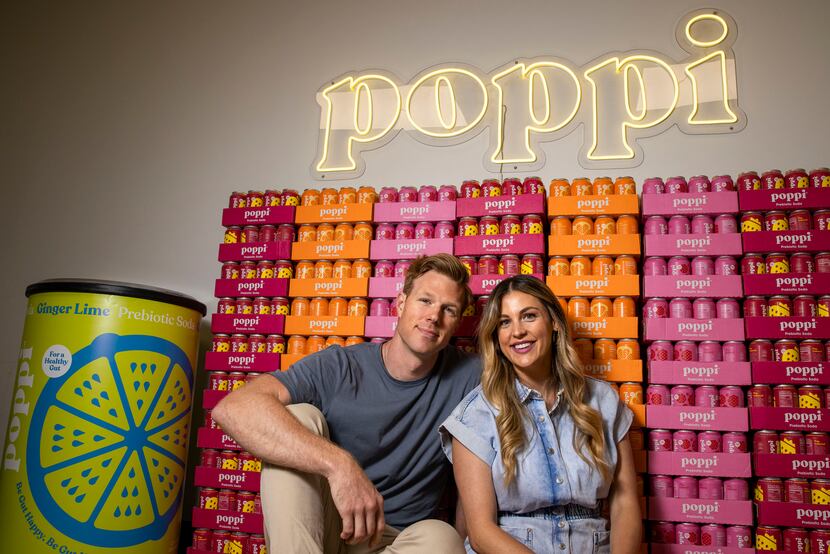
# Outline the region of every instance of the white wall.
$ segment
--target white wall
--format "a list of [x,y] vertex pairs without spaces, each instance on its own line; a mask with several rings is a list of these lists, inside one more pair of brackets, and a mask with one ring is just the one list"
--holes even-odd
[[[0,429],[5,429],[24,314],[26,284],[46,278],[82,276],[145,283],[184,291],[215,307],[211,289],[220,269],[215,257],[221,237],[220,214],[230,190],[289,186],[301,189],[310,184],[309,168],[315,153],[319,113],[313,94],[326,80],[352,69],[386,68],[406,81],[423,68],[445,61],[465,62],[487,71],[516,57],[558,55],[580,65],[609,50],[652,49],[680,59],[686,56],[673,39],[676,21],[688,11],[710,5],[689,1],[522,1],[424,0],[409,3],[381,0],[262,3],[196,2],[24,2],[5,7],[0,36],[4,86],[0,90],[3,113],[0,137],[0,234],[3,238],[0,338]],[[739,36],[736,45],[740,103],[750,123],[737,135],[687,136],[675,129],[643,142],[645,163],[624,173],[635,177],[731,173],[749,169],[816,167],[830,163],[827,147],[830,33],[830,3],[821,0],[790,2],[719,0],[711,4],[727,11],[737,20]],[[384,185],[459,183],[464,178],[484,176],[481,160],[488,141],[485,133],[462,145],[444,149],[426,146],[402,134],[382,150],[366,153],[367,170],[360,183]],[[582,170],[575,159],[583,138],[581,128],[563,140],[544,145],[548,163],[542,177],[615,174]]]

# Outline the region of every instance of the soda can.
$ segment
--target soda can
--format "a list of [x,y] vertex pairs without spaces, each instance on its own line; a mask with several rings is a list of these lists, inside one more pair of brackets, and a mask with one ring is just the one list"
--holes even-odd
[[273,334],[275,335],[268,335],[266,338],[266,352],[271,353],[276,353],[281,354],[285,353],[285,346],[286,342],[283,336]]
[[765,454],[779,454],[779,436],[776,431],[768,430],[759,430],[761,431],[756,431],[753,440],[753,452]]
[[691,301],[687,298],[679,297],[675,297],[668,303],[669,316],[670,318],[683,319],[693,318],[693,310]]
[[316,226],[311,224],[302,224],[299,228],[297,234],[299,242],[313,242],[317,240],[317,233]]
[[204,467],[215,468],[217,467],[217,460],[219,455],[219,451],[214,449],[205,448],[201,450],[200,455],[200,465]]
[[645,276],[663,275],[667,275],[667,263],[664,258],[652,256],[647,258],[646,258],[643,264],[643,272]]
[[557,197],[570,196],[570,184],[566,179],[556,178],[552,179],[549,185],[551,197]]
[[352,265],[349,260],[338,260],[334,262],[332,270],[332,278],[337,279],[346,279],[351,277]]
[[222,450],[219,454],[217,460],[217,469],[237,470],[239,466],[238,456],[237,452],[227,449],[229,450]]
[[503,181],[501,185],[501,195],[506,196],[515,196],[523,194],[523,188],[522,184],[520,180],[515,178],[508,178]]
[[487,179],[481,182],[481,195],[484,197],[493,197],[501,195],[501,185],[498,180],[494,179]]
[[613,194],[614,187],[613,182],[609,177],[604,176],[595,178],[592,184],[592,194],[594,195],[607,196]]
[[830,171],[827,167],[823,167],[810,171],[809,176],[810,186],[813,188],[821,188],[830,187]]
[[[325,341],[325,348],[336,345],[342,348],[346,346],[344,337],[334,336],[328,336]],[[381,342],[386,341],[383,338]]]
[[226,244],[233,244],[242,242],[242,232],[240,227],[236,226],[231,226],[226,228],[223,238],[223,242]]
[[734,257],[730,256],[718,256],[714,262],[713,271],[715,275],[738,275],[738,264]]
[[813,229],[817,230],[822,231],[830,230],[830,210],[822,209],[823,210],[818,210],[813,214],[812,225]]
[[723,496],[725,500],[735,500],[742,501],[749,500],[749,487],[747,479],[734,478],[723,480],[723,490],[724,494]]
[[665,189],[667,193],[684,193],[688,192],[688,185],[684,177],[680,176],[675,176],[667,179],[665,183]]
[[577,276],[586,276],[591,275],[592,269],[592,262],[587,256],[576,256],[571,259],[569,266],[569,274]]
[[374,236],[376,240],[395,240],[395,235],[396,229],[395,224],[386,222],[382,222],[377,225],[374,231]]
[[804,409],[820,409],[825,407],[823,391],[821,387],[814,385],[803,385],[798,388],[798,407]]
[[479,228],[477,219],[473,217],[462,217],[458,224],[458,236],[462,237],[467,236],[477,236],[479,233]]
[[250,225],[242,228],[239,242],[244,243],[255,243],[261,241],[259,235],[259,228],[256,226]]
[[293,266],[291,260],[276,260],[274,263],[274,276],[278,278],[291,279],[293,276]]
[[444,185],[441,185],[438,190],[438,202],[454,201],[458,198],[458,193],[457,188],[453,185],[448,184]]
[[314,279],[314,262],[307,260],[303,260],[298,262],[296,268],[296,279]]
[[718,407],[718,390],[716,387],[709,385],[704,385],[698,386],[694,389],[694,406],[699,407],[711,408]]
[[759,212],[746,212],[741,215],[740,223],[741,233],[762,231],[764,228],[764,216]]
[[722,451],[729,454],[736,453],[744,453],[748,452],[747,436],[742,432],[725,432],[722,437]]
[[573,196],[587,196],[593,194],[593,186],[590,180],[584,177],[579,177],[574,179],[571,184],[570,193]]
[[728,362],[745,362],[747,359],[746,347],[743,341],[727,341],[722,344],[722,360]]
[[274,277],[274,262],[267,260],[262,260],[256,263],[256,278],[261,279],[268,279]]
[[213,488],[203,487],[199,489],[199,509],[214,510],[218,509],[218,490]]
[[810,531],[810,552],[825,554],[830,551],[830,529],[814,529]]
[[809,185],[809,177],[805,170],[801,168],[787,170],[784,175],[785,184],[787,188],[807,188]]
[[352,240],[354,236],[354,230],[353,226],[349,223],[338,223],[334,229],[333,240],[338,241]]
[[635,182],[633,178],[629,176],[622,176],[616,178],[614,182],[614,194],[621,195],[636,195],[636,186]]
[[653,341],[647,348],[647,359],[650,361],[673,361],[673,345],[668,341]]
[[783,339],[775,342],[773,346],[773,353],[774,361],[785,362],[796,362],[800,361],[800,351],[796,342],[788,339]]
[[491,255],[486,255],[480,257],[478,261],[478,269],[477,274],[482,275],[498,275],[499,265],[498,260],[495,256]]
[[374,187],[368,186],[360,186],[357,192],[357,203],[365,204],[368,203],[375,203],[377,200],[377,194]]
[[789,212],[788,221],[789,230],[794,231],[809,231],[811,228],[812,218],[809,210],[803,209],[799,209]]
[[455,228],[453,223],[449,221],[442,221],[435,224],[434,233],[434,238],[453,238],[455,235]]
[[[266,348],[265,339],[264,335],[258,334],[253,334],[248,337],[248,351],[252,353],[266,353]],[[235,386],[233,380],[231,380],[231,387]],[[233,373],[230,375],[233,376]]]
[[794,408],[798,406],[798,394],[795,386],[788,384],[778,384],[773,389],[773,406],[779,408]]
[[260,534],[256,534],[249,537],[248,548],[248,552],[243,554],[266,554],[267,552],[266,542],[264,536]]
[[744,317],[765,317],[767,314],[768,308],[766,299],[762,296],[747,296],[743,303],[743,309]]
[[784,482],[783,495],[783,502],[802,503],[811,503],[811,494],[810,485],[806,479],[802,478],[789,478]]
[[806,451],[806,441],[804,435],[798,431],[784,431],[779,436],[778,453],[789,455],[803,455]]
[[412,262],[409,260],[399,260],[395,262],[394,271],[394,277],[405,277],[408,270]]
[[321,242],[333,242],[335,237],[334,232],[334,226],[329,223],[319,223],[316,228],[316,241]]
[[481,187],[478,181],[474,180],[467,180],[462,182],[460,189],[460,198],[477,198],[481,196]]
[[816,315],[819,317],[830,317],[830,296],[824,295],[819,298],[816,304]]
[[825,506],[830,504],[830,480],[826,479],[813,479],[810,483],[812,504]]
[[812,254],[800,252],[802,253],[795,253],[790,255],[789,260],[790,271],[794,273],[813,273],[816,269]]
[[328,315],[328,299],[321,297],[314,297],[309,303],[309,313],[308,315],[316,317],[323,317]]
[[692,176],[688,181],[688,188],[689,192],[696,193],[701,193],[710,192],[711,186],[708,176],[702,175]]
[[710,256],[695,256],[691,262],[691,269],[692,275],[703,276],[713,275],[715,272],[714,262]]
[[249,207],[260,207],[264,206],[264,193],[261,191],[249,190],[246,196],[246,205]]
[[698,346],[698,353],[699,361],[708,363],[722,361],[723,359],[723,350],[720,342],[714,341],[701,341]]
[[296,297],[291,300],[290,315],[299,316],[305,316],[309,315],[309,299],[302,297]]
[[673,276],[688,275],[691,273],[691,265],[688,259],[684,256],[672,256],[667,263],[668,274]]
[[717,524],[702,525],[700,531],[700,543],[703,546],[718,547],[726,546],[726,529],[723,525]]
[[619,255],[614,261],[614,275],[637,275],[637,261],[632,255]]
[[611,317],[613,313],[613,304],[609,297],[594,297],[590,303],[590,311],[591,317],[602,318]]
[[815,317],[817,314],[817,305],[815,297],[808,295],[798,295],[793,299],[792,306],[792,314],[796,317]]
[[314,270],[314,275],[316,279],[333,279],[333,263],[328,260],[319,260],[315,263]]
[[616,234],[616,224],[615,219],[609,216],[601,215],[594,220],[594,233],[598,235],[611,235]]
[[589,363],[593,358],[593,342],[589,339],[577,339],[573,341],[573,344],[578,356],[583,363]]
[[748,191],[755,190],[762,190],[761,181],[758,175],[755,171],[750,171],[739,174],[737,181],[737,186],[738,190]]
[[690,452],[697,452],[698,448],[698,442],[696,433],[694,431],[684,430],[673,431],[672,438],[672,450],[675,452],[689,453]]
[[252,492],[244,491],[240,491],[237,495],[235,510],[240,513],[253,513],[256,494]]
[[800,528],[785,528],[782,532],[783,551],[797,553],[806,552],[810,552],[810,542],[809,533],[806,529]]
[[429,222],[418,222],[415,227],[414,232],[414,238],[419,239],[430,239],[434,237],[434,227],[433,223]]
[[764,231],[784,231],[789,229],[789,220],[785,212],[781,211],[771,211],[764,214]]
[[781,189],[785,188],[785,184],[784,177],[780,170],[774,169],[762,173],[761,177],[762,189],[767,190]]
[[290,355],[297,355],[306,353],[306,339],[304,336],[296,335],[292,335],[288,340],[286,349],[286,353]]
[[714,228],[714,233],[718,234],[737,233],[738,231],[738,224],[734,216],[730,214],[719,214],[714,220],[713,226]]
[[714,176],[711,180],[711,191],[714,192],[735,191],[736,187],[730,175],[722,175],[720,176]]
[[389,316],[390,307],[390,303],[388,299],[382,298],[376,298],[371,301],[369,312],[369,315],[374,316],[378,316],[382,317]]
[[217,313],[222,314],[234,314],[236,311],[236,302],[234,298],[227,297],[223,297],[218,301],[217,308]]
[[572,234],[581,236],[594,234],[594,227],[593,220],[587,216],[578,216],[572,220],[571,228]]
[[349,316],[359,316],[364,317],[368,315],[368,311],[369,307],[367,299],[363,298],[351,298],[348,302],[347,308],[347,312]]
[[240,264],[236,262],[224,262],[221,269],[220,278],[225,279],[239,279],[241,273],[240,268]]
[[521,233],[521,218],[515,215],[505,215],[500,219],[499,226],[499,234],[508,235]]
[[619,215],[616,220],[616,233],[622,235],[627,235],[638,234],[639,230],[639,226],[637,218],[631,215]]
[[383,203],[392,203],[398,201],[398,190],[394,187],[382,187],[378,194],[378,202]]
[[766,384],[755,384],[750,388],[748,395],[748,405],[751,407],[773,407],[773,397],[772,388]]
[[225,391],[229,390],[229,380],[228,382],[229,375],[227,372],[217,371],[208,371],[209,379],[209,390],[220,391]]
[[520,261],[517,255],[508,254],[501,257],[498,264],[498,275],[507,275],[509,276],[520,274]]
[[410,240],[415,238],[415,225],[410,222],[401,222],[395,225],[395,240]]
[[249,315],[254,313],[253,306],[253,299],[246,297],[241,297],[236,300],[236,313],[243,315]]
[[755,531],[756,539],[755,548],[758,550],[778,550],[783,549],[783,538],[781,528],[770,526],[758,526]]
[[320,201],[321,205],[326,206],[331,205],[335,205],[339,203],[339,193],[337,189],[331,188],[323,188],[320,192]]
[[525,275],[536,274],[544,274],[544,263],[541,255],[537,254],[524,254],[521,259],[520,273]]
[[344,316],[348,315],[348,302],[345,298],[339,297],[330,299],[328,306],[328,316]]
[[741,273],[745,275],[766,274],[766,267],[764,259],[761,254],[753,253],[746,253],[742,259],[741,266]]
[[636,317],[636,307],[633,298],[626,296],[621,296],[614,299],[612,305],[612,317]]
[[627,382],[620,385],[620,396],[624,404],[628,405],[630,404],[643,405],[643,392],[642,387],[639,383]]
[[[236,390],[245,384],[246,378],[246,373],[236,371],[230,373],[228,378],[229,384],[229,390]],[[261,335],[252,335],[249,339],[249,350],[253,352],[257,352],[257,350],[253,350],[251,344],[251,338],[252,340],[255,336],[257,341],[261,340],[264,346],[264,337]],[[258,348],[258,343],[256,342],[252,345]]]
[[681,234],[687,234],[691,233],[691,225],[688,217],[684,215],[674,215],[669,218],[667,226],[668,230],[668,234],[672,235]]
[[230,351],[234,353],[248,352],[248,339],[246,335],[240,334],[233,334],[230,338]]
[[673,498],[698,498],[699,492],[697,479],[689,476],[682,476],[673,478]]
[[723,487],[723,483],[721,479],[716,477],[703,477],[698,482],[698,498],[709,500],[722,500],[724,495]]
[[322,336],[316,335],[311,335],[306,340],[305,350],[307,354],[312,354],[320,351],[325,348],[325,340]]
[[691,221],[691,233],[698,234],[709,234],[715,232],[714,222],[711,216],[703,214],[694,215]]
[[594,344],[594,360],[607,361],[616,359],[616,344],[612,339],[603,338],[595,340]]
[[542,216],[538,214],[529,214],[522,217],[521,224],[521,230],[522,234],[543,234],[543,223]]
[[663,235],[668,234],[668,225],[665,218],[663,216],[656,215],[647,217],[644,223],[644,235]]
[[[668,386],[661,384],[652,384],[647,387],[646,394],[647,404],[652,405],[662,405],[667,406],[671,405],[671,394]],[[650,437],[652,437],[655,431],[651,431]],[[670,436],[671,435],[669,431],[664,431]],[[651,450],[656,450],[653,446]],[[666,435],[662,435],[664,439]]]
[[740,307],[736,299],[732,298],[720,298],[715,304],[715,317],[719,318],[732,319],[740,318]]
[[780,478],[764,477],[766,478],[761,478],[756,481],[755,492],[754,498],[756,502],[783,502],[784,488],[783,482]]
[[[658,497],[663,497],[670,498],[674,496],[673,483],[674,479],[670,476],[662,475],[650,475],[651,492],[651,496]],[[672,444],[670,440],[668,444]]]
[[[467,270],[468,275],[476,275],[478,272],[478,263],[474,256],[460,256],[458,259]],[[376,277],[377,275],[377,265],[376,267]]]
[[698,361],[697,343],[690,341],[677,341],[673,347],[673,355],[675,360],[682,361]]
[[650,542],[654,544],[676,544],[676,534],[675,525],[673,522],[661,521],[651,523],[651,533]]
[[568,235],[572,234],[572,230],[571,221],[568,217],[563,216],[559,216],[554,218],[551,222],[551,235],[556,236]]
[[806,434],[805,441],[805,455],[827,455],[828,451],[828,434],[825,432],[811,432]]
[[352,262],[351,267],[351,277],[354,278],[365,279],[371,277],[372,273],[372,265],[370,261],[366,259],[357,259]]
[[348,204],[357,202],[357,191],[354,187],[346,186],[340,188],[338,192],[338,204]]
[[718,405],[721,407],[731,408],[738,407],[744,407],[745,403],[743,391],[739,386],[728,385],[721,387],[718,391]]
[[793,311],[792,306],[792,301],[789,296],[777,295],[769,298],[767,302],[767,310],[766,315],[769,317],[790,317]]
[[315,206],[320,205],[322,200],[322,196],[319,190],[313,189],[305,189],[301,195],[300,204],[303,206]]
[[671,406],[694,406],[694,388],[688,385],[675,385],[670,388],[671,402]]

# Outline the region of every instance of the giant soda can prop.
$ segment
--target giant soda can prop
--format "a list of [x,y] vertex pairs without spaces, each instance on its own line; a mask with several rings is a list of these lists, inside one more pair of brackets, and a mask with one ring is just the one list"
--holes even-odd
[[191,412],[193,377],[196,362],[199,324],[206,307],[192,298],[170,291],[108,281],[54,280],[31,284],[26,291],[29,301],[22,342],[17,362],[11,411],[0,473],[0,533],[9,552],[160,553],[177,551]]

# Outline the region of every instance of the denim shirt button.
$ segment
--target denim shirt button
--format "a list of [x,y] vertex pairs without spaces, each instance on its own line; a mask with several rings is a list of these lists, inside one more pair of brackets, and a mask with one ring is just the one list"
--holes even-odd
[[562,478],[560,477],[556,479],[556,483],[558,484],[562,484],[564,482]]
[[560,543],[559,546],[560,550],[564,550],[566,549],[566,545],[564,543]]
[[541,416],[537,419],[541,422],[544,422],[545,420],[546,419],[542,416]]
[[559,529],[560,528],[564,528],[566,524],[564,520],[560,520],[558,524]]
[[551,447],[551,448],[548,449],[548,453],[552,455],[553,454],[555,454],[555,449]]

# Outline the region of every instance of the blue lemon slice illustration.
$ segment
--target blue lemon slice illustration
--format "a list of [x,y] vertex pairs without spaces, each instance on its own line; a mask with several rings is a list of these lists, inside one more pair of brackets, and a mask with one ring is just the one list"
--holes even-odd
[[165,534],[181,503],[189,424],[193,371],[186,355],[176,344],[153,336],[103,334],[73,355],[71,368],[63,377],[49,380],[35,405],[28,442],[29,459],[28,474],[33,497],[44,517],[62,533],[80,542],[102,547],[125,547],[160,538]]

